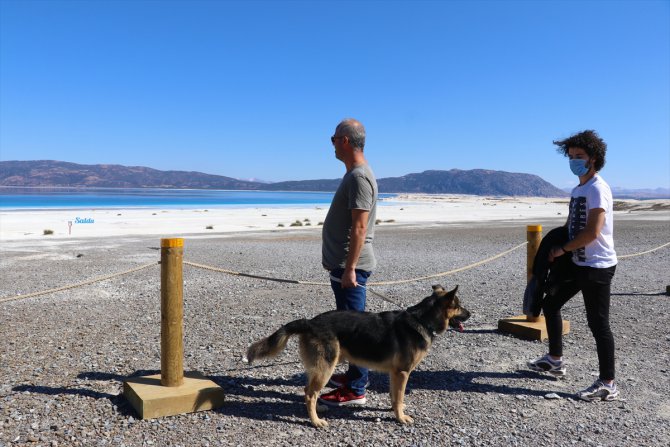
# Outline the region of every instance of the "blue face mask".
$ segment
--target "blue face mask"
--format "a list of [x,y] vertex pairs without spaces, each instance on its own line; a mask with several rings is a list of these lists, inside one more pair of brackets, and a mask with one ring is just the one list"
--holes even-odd
[[580,159],[569,159],[570,168],[574,175],[579,176],[583,176],[588,173],[590,168],[587,165],[588,161]]

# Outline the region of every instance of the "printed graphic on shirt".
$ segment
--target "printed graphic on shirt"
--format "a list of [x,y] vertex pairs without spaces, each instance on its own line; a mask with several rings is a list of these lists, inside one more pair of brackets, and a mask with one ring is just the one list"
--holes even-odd
[[[587,215],[586,197],[572,197],[570,201],[569,210],[569,223],[568,227],[569,233],[569,239],[573,240],[578,233],[586,227]],[[586,262],[585,250],[585,246],[574,251],[573,254],[577,256],[577,259],[581,262]]]

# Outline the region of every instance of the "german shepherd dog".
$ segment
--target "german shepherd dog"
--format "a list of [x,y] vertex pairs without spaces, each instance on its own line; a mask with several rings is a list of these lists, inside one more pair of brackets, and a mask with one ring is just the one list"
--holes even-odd
[[340,310],[325,312],[310,320],[301,319],[290,322],[268,337],[254,343],[248,348],[247,357],[250,364],[257,359],[274,357],[284,350],[290,337],[299,334],[299,351],[306,373],[305,399],[308,415],[314,427],[326,427],[328,422],[318,417],[316,409],[319,393],[329,380],[339,362],[345,361],[378,371],[389,373],[391,405],[396,418],[400,423],[409,424],[413,422],[412,418],[404,414],[404,394],[409,375],[428,353],[435,335],[444,332],[449,324],[457,328],[470,317],[470,312],[461,306],[456,294],[458,286],[448,292],[441,285],[434,285],[432,294],[419,303],[404,310],[375,313]]

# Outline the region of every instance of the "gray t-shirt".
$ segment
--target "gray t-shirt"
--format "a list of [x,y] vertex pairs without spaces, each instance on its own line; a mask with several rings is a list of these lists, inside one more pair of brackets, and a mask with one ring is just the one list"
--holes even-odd
[[345,174],[334,196],[322,229],[322,265],[328,270],[345,267],[349,247],[352,224],[351,210],[356,209],[369,211],[368,225],[364,244],[356,266],[359,270],[371,271],[376,267],[376,261],[372,246],[376,216],[377,194],[378,190],[375,176],[367,163],[354,168]]

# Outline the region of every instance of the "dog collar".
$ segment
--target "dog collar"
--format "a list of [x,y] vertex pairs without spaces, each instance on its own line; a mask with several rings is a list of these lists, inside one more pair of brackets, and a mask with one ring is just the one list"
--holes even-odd
[[428,342],[432,342],[432,340],[436,335],[436,331],[428,331],[414,316],[407,312],[407,314],[410,318],[407,319],[407,321],[412,328],[417,332]]

